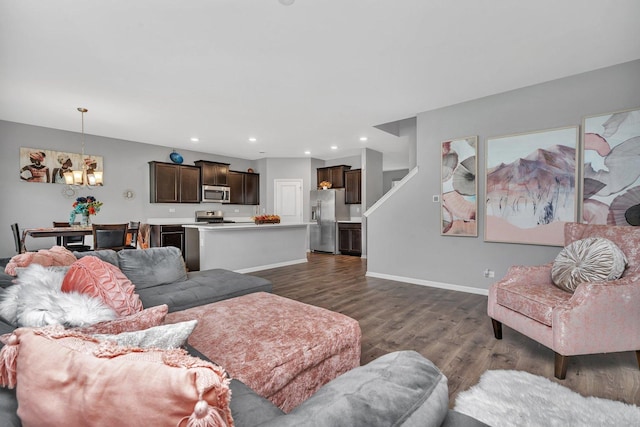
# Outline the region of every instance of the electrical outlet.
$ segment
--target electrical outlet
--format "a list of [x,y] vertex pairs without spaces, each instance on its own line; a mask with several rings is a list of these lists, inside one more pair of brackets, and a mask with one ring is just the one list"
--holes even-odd
[[175,213],[175,208],[169,208],[169,212],[171,213]]
[[486,278],[494,278],[495,276],[495,272],[492,270],[487,268],[487,269],[484,270],[483,275]]
[[359,213],[360,213],[360,207],[356,207],[356,212]]
[[239,213],[241,211],[238,209],[234,209],[235,214],[236,213]]
[[438,195],[433,195],[432,197],[432,201],[435,203],[439,203],[440,201],[440,196]]

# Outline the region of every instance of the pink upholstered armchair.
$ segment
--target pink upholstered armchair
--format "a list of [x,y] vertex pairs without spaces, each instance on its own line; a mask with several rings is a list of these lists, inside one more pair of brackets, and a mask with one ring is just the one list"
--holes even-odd
[[488,314],[492,320],[495,338],[502,339],[502,323],[555,351],[555,377],[565,379],[569,356],[628,351],[635,351],[640,366],[640,227],[614,226],[567,223],[565,227],[565,245],[590,237],[601,237],[613,241],[626,255],[628,265],[621,278],[613,281],[580,283],[573,294],[560,289],[553,284],[551,276],[552,263],[540,266],[515,266],[510,268],[504,278],[490,287],[488,301]]

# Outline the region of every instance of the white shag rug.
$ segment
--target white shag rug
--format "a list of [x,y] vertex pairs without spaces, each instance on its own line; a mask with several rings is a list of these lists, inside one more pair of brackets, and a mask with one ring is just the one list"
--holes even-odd
[[521,371],[509,370],[489,370],[482,375],[478,384],[459,394],[456,399],[454,410],[466,414],[494,427],[531,426],[560,426],[564,427],[591,426],[640,426],[640,407],[616,401],[593,397],[585,397],[546,378]]

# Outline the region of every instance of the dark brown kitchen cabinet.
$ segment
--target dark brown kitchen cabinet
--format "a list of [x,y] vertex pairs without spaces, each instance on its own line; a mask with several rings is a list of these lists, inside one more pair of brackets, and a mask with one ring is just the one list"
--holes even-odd
[[149,162],[150,168],[150,203],[200,203],[200,168],[194,166],[180,165],[153,161]]
[[361,223],[338,223],[339,245],[339,250],[342,254],[349,255],[361,256],[362,251],[361,234]]
[[329,167],[317,168],[317,183],[319,187],[322,181],[326,181],[331,182],[332,186],[331,188],[344,188],[344,177],[345,171],[351,170],[351,166],[345,165],[338,165]]
[[173,246],[179,248],[181,251],[184,258],[185,256],[185,230],[180,224],[173,224],[169,225],[150,225],[150,247],[162,247]]
[[251,173],[247,172],[229,171],[228,177],[228,181],[230,189],[230,204],[259,205],[259,174]]
[[361,204],[361,169],[353,169],[345,172],[345,204]]
[[203,185],[225,186],[229,185],[228,180],[229,164],[225,163],[207,161],[203,160],[200,160],[193,163],[201,169],[201,180]]

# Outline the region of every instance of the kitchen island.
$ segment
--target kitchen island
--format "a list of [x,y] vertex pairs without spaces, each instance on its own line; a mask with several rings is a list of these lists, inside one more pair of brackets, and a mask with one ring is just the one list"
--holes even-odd
[[235,224],[200,224],[184,225],[186,250],[187,257],[185,260],[190,271],[222,268],[243,273],[307,262],[306,254],[307,250],[307,223],[288,224],[269,224],[237,223]]

